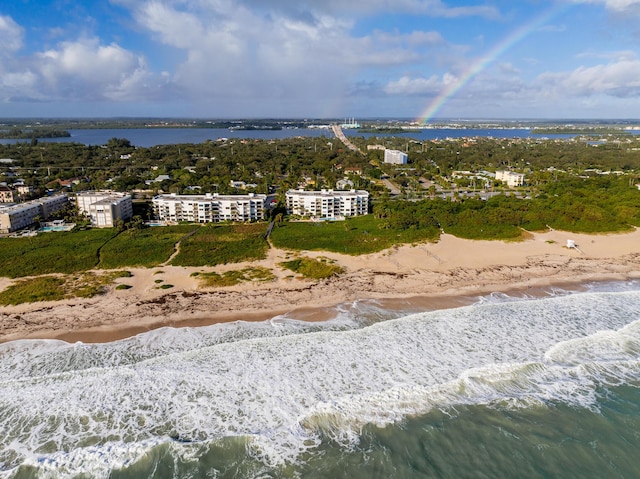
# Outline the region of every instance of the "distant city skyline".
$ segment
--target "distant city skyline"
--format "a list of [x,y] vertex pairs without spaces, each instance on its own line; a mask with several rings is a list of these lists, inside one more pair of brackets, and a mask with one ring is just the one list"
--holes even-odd
[[483,0],[455,1],[433,0],[294,0],[17,0],[0,5],[0,117],[317,118],[410,118],[419,121],[448,118],[491,119],[595,119],[640,118],[640,0]]

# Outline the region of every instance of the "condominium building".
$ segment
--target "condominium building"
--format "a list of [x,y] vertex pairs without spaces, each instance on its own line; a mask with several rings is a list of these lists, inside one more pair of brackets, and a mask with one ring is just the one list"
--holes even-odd
[[5,233],[9,233],[35,224],[38,218],[44,221],[48,220],[50,216],[64,208],[68,203],[68,199],[65,194],[42,198],[19,204],[0,208],[0,232]]
[[364,215],[368,213],[369,192],[362,190],[339,191],[329,190],[312,191],[296,190],[289,190],[286,194],[286,207],[289,214],[319,218],[331,218]]
[[153,207],[156,218],[163,221],[207,223],[215,223],[225,221],[253,221],[265,219],[267,196],[263,194],[250,194],[244,195],[220,195],[216,194],[194,195],[179,195],[175,194],[159,195],[153,198]]
[[385,149],[384,156],[384,162],[392,164],[407,164],[408,160],[408,155],[402,151],[396,150]]
[[125,193],[110,191],[89,191],[77,193],[76,201],[79,212],[83,213],[89,216],[93,227],[115,227],[118,220],[129,220],[132,216],[133,212],[131,195]]
[[500,171],[496,171],[496,179],[505,183],[510,187],[515,187],[524,185],[524,174],[507,171],[502,171],[498,170]]

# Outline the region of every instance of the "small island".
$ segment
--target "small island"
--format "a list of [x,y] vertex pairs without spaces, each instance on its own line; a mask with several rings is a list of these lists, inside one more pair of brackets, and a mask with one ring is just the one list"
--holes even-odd
[[0,139],[30,139],[37,138],[35,139],[44,138],[67,138],[72,136],[68,131],[48,128],[37,128],[24,130],[16,127],[5,130],[0,130]]

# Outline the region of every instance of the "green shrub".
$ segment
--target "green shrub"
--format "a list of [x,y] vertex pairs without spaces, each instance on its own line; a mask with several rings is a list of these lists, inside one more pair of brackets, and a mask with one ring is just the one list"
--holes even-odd
[[250,267],[240,270],[234,270],[219,274],[215,272],[203,273],[196,274],[200,281],[200,286],[205,287],[218,287],[233,286],[242,282],[253,281],[265,282],[276,279],[270,269],[258,267]]
[[305,278],[314,279],[326,279],[343,273],[344,269],[325,258],[314,259],[306,257],[304,257],[280,263],[281,266],[301,275]]
[[45,301],[56,301],[71,298],[88,298],[105,293],[108,285],[113,283],[114,279],[121,277],[118,272],[103,274],[97,274],[90,272],[84,272],[77,275],[55,276],[43,276],[20,280],[0,293],[0,304],[7,305]]
[[0,293],[0,304],[5,305],[13,305],[43,301],[55,301],[64,299],[66,295],[65,282],[63,278],[47,276],[28,279],[18,281],[8,287]]

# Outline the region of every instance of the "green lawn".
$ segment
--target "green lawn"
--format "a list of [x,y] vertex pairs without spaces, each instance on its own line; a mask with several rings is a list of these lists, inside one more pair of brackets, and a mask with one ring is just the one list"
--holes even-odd
[[34,237],[16,238],[0,238],[0,276],[13,278],[56,273],[70,273],[92,269],[98,264],[98,250],[116,234],[114,229],[93,229],[84,231],[59,232],[40,234]]
[[175,244],[183,237],[191,232],[201,227],[197,225],[178,225],[180,226],[153,227],[133,232],[125,231],[114,238],[101,249],[100,256],[101,260],[98,266],[104,269],[111,269],[134,266],[149,267],[157,266],[168,260],[173,253]]
[[315,223],[309,222],[288,222],[274,228],[270,238],[275,247],[294,250],[304,250],[327,251],[356,255],[378,252],[398,244],[432,241],[438,240],[439,230],[432,228],[417,229],[413,228],[402,229],[393,227],[383,220],[376,219],[372,214],[348,219],[346,221],[326,222]]
[[267,228],[266,223],[257,223],[253,224],[231,225],[211,225],[203,228],[194,235],[181,242],[180,253],[172,260],[171,265],[182,266],[209,266],[246,261],[260,260],[265,258],[268,250],[268,244],[263,237]]

